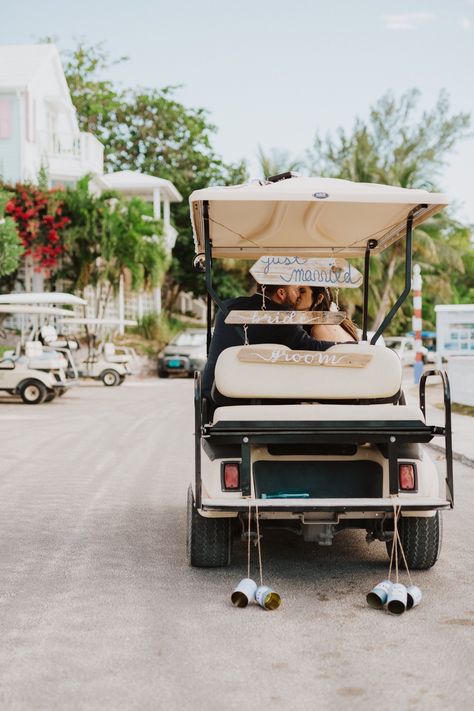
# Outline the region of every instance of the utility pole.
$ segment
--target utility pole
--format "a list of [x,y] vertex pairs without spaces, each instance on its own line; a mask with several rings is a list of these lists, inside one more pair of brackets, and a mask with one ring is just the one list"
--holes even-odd
[[419,384],[423,371],[422,346],[422,279],[420,266],[416,263],[413,268],[413,310],[412,327],[415,334],[415,352],[414,375],[414,383]]

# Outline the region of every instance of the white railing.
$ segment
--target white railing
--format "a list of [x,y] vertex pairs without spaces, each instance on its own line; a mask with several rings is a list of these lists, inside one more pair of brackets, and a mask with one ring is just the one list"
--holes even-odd
[[89,167],[96,172],[101,173],[103,168],[103,157],[104,147],[93,134],[82,132],[78,133],[56,132],[39,132],[38,136],[39,140],[40,149],[47,154],[48,158],[55,159],[65,159],[77,161]]

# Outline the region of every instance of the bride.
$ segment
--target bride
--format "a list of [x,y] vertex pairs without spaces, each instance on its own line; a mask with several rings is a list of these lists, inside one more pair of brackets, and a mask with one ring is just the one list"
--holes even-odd
[[[358,333],[357,328],[353,322],[349,319],[345,318],[339,325],[319,324],[309,325],[304,327],[312,337],[318,340],[341,342],[358,342]],[[316,311],[330,311],[333,303],[333,296],[331,290],[325,287],[307,286],[301,286],[300,293],[296,305],[297,310]]]

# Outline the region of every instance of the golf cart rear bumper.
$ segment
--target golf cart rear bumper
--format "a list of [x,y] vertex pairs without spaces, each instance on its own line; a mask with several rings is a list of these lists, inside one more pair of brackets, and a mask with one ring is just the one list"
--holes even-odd
[[406,495],[387,498],[347,499],[279,499],[278,502],[270,499],[248,498],[239,501],[233,500],[202,498],[201,510],[206,511],[237,512],[247,512],[250,505],[253,509],[257,506],[260,513],[269,512],[284,512],[290,514],[299,514],[307,512],[332,512],[336,513],[355,512],[360,512],[361,516],[370,512],[384,512],[388,513],[393,512],[394,506],[400,506],[402,511],[431,511],[439,509],[448,509],[452,506],[448,500],[432,497],[420,497],[408,501]]

